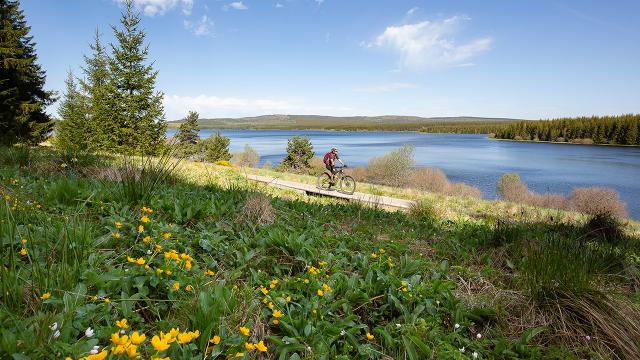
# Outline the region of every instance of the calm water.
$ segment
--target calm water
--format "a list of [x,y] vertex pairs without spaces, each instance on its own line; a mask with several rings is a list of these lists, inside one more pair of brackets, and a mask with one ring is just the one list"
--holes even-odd
[[[538,192],[553,192],[567,194],[575,187],[592,186],[607,186],[619,191],[621,199],[625,201],[633,218],[640,219],[640,148],[572,145],[499,141],[487,139],[484,135],[426,134],[406,132],[341,132],[319,131],[243,130],[222,130],[223,134],[231,139],[231,152],[240,151],[246,143],[256,149],[261,156],[261,162],[270,161],[275,165],[285,156],[287,139],[294,135],[305,135],[310,137],[317,155],[321,156],[333,146],[339,147],[343,161],[352,166],[365,165],[370,158],[384,154],[404,144],[412,144],[415,148],[415,157],[417,166],[433,166],[442,169],[452,181],[461,181],[479,187],[487,198],[496,197],[495,185],[500,176],[507,172],[517,172],[530,188]],[[215,132],[211,130],[202,130],[199,135],[204,138]],[[169,129],[168,136],[175,134],[175,129]]]

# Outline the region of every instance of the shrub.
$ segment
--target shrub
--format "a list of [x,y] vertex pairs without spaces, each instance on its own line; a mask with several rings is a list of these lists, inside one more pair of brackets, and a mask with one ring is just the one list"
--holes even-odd
[[524,202],[530,197],[530,192],[526,184],[522,182],[518,174],[514,173],[505,173],[499,180],[497,184],[497,192],[500,197],[506,200],[516,202]]
[[227,161],[231,159],[231,155],[229,152],[229,148],[230,140],[228,137],[222,136],[219,132],[213,135],[212,135],[204,140],[200,143],[201,151],[204,160],[210,162],[214,162],[220,160],[225,160]]
[[262,166],[262,168],[267,169],[272,169],[273,167],[273,163],[270,161],[265,161]]
[[[169,181],[175,180],[175,170],[179,163],[173,157],[171,153],[165,153],[158,158],[125,156],[123,166],[114,171],[104,179],[108,181],[113,180],[117,181],[117,191],[122,199],[131,204],[139,205],[147,203],[156,192],[161,184],[167,183]],[[105,187],[110,187],[110,183],[105,183]]]
[[412,166],[414,165],[414,157],[413,159],[414,148],[409,145],[403,145],[403,146],[388,153],[382,156],[372,158],[369,162],[369,170],[371,178],[375,180],[376,182],[393,186],[402,186],[406,184],[410,174]]
[[444,172],[439,169],[430,167],[420,168],[412,171],[408,181],[410,187],[425,191],[437,193],[442,193],[446,192],[449,186],[449,182]]
[[281,168],[297,171],[307,171],[310,166],[309,161],[314,157],[313,146],[308,137],[294,136],[288,140],[287,149],[287,154],[281,164]]
[[326,168],[322,158],[314,156],[310,161],[309,164],[309,174],[314,175],[318,175],[325,171]]
[[259,193],[255,193],[248,196],[237,218],[238,222],[243,220],[251,222],[255,224],[262,225],[271,224],[275,218],[275,212],[271,203],[271,198],[265,194]]
[[628,214],[625,204],[620,200],[616,191],[602,187],[592,187],[588,188],[576,188],[570,195],[569,200],[572,209],[576,211],[591,215],[595,215],[608,214],[617,217],[626,217]]
[[446,194],[452,196],[465,197],[478,198],[482,198],[482,194],[480,190],[476,187],[460,182],[456,183],[451,183],[446,189]]
[[524,200],[529,204],[534,206],[564,210],[568,209],[569,205],[567,198],[562,195],[558,194],[535,194],[530,192],[528,198]]
[[243,167],[256,167],[260,160],[260,157],[256,150],[246,143],[243,152],[234,153],[231,159],[232,162],[237,165]]
[[423,199],[414,202],[409,209],[409,214],[419,220],[431,220],[436,219],[440,216],[440,212],[434,204]]
[[598,214],[592,215],[583,228],[583,231],[587,237],[605,241],[611,243],[624,237],[624,232],[622,224],[617,218],[608,213]]

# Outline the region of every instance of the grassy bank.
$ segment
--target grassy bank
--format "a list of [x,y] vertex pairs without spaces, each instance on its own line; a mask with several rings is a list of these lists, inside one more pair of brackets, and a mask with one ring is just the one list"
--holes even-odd
[[369,185],[358,190],[400,197],[416,197],[422,204],[411,213],[391,212],[325,198],[314,198],[249,182],[243,178],[242,171],[284,176],[293,181],[314,182],[311,177],[184,162],[173,168],[170,162],[111,159],[98,156],[60,153],[45,149],[15,151],[2,149],[0,160],[0,238],[3,251],[0,297],[0,357],[23,359],[170,357],[174,359],[227,358],[334,359],[373,358],[446,359],[631,358],[637,356],[639,283],[638,239],[629,230],[606,243],[583,227],[584,219],[572,213],[548,212],[506,203],[448,197]]

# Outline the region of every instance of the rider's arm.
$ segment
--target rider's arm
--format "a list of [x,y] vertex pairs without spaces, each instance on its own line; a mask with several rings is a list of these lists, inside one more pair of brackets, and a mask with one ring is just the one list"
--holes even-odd
[[336,159],[343,165],[341,166],[345,166],[344,162],[339,158]]

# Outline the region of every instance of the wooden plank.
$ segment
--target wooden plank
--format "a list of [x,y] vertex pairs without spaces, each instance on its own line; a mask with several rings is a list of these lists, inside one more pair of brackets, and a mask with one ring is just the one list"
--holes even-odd
[[308,194],[316,194],[344,199],[352,201],[357,201],[369,204],[395,208],[407,209],[414,205],[414,201],[390,197],[357,192],[350,194],[342,193],[336,190],[324,190],[312,185],[289,181],[279,179],[279,178],[247,174],[246,177],[251,180],[257,181],[269,184],[280,188],[291,189],[304,192]]

